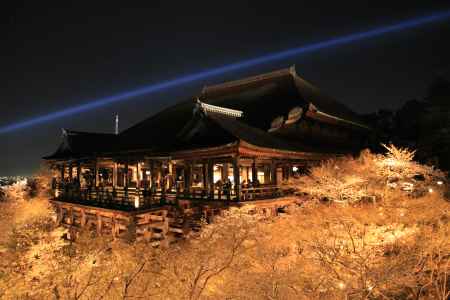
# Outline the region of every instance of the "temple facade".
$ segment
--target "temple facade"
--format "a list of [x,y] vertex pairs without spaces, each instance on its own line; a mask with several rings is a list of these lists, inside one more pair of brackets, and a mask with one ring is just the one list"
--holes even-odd
[[[324,94],[318,89],[298,76],[294,67],[216,85],[204,87],[201,92],[190,100],[180,102],[117,134],[108,134],[63,130],[62,141],[55,153],[44,158],[55,171],[53,203],[58,207],[60,221],[73,226],[91,222],[97,229],[102,219],[142,219],[139,224],[150,224],[152,219],[163,220],[168,213],[163,208],[168,206],[189,209],[196,202],[207,206],[224,205],[281,199],[290,192],[286,185],[290,178],[304,172],[308,167],[328,158],[357,152],[365,145],[370,131],[350,109]],[[108,229],[117,235],[128,226],[110,222]],[[158,212],[151,217],[145,217],[145,212]],[[147,228],[144,232],[156,232]]]

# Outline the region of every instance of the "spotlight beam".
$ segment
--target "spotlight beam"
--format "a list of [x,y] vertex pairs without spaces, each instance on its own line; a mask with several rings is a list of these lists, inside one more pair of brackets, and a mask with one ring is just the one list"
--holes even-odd
[[17,122],[0,127],[0,134],[4,134],[61,118],[127,100],[134,97],[145,95],[165,90],[170,88],[216,76],[266,63],[273,62],[288,58],[302,55],[323,49],[347,44],[358,41],[376,37],[389,33],[410,29],[427,24],[447,20],[450,16],[450,10],[448,10],[421,17],[410,19],[390,25],[376,28],[371,30],[353,33],[310,44],[241,61],[221,66],[207,70],[163,81],[139,88],[114,95],[86,102],[86,103]]

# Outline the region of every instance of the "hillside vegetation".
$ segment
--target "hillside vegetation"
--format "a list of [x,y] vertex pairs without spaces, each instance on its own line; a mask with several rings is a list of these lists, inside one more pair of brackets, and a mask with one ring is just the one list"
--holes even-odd
[[176,244],[165,250],[155,249],[144,243],[128,243],[94,236],[86,231],[75,244],[62,239],[63,230],[52,226],[52,213],[45,194],[41,192],[31,199],[24,183],[10,187],[7,191],[8,202],[0,202],[0,298],[9,299],[442,299],[448,299],[450,292],[450,203],[446,197],[448,186],[445,175],[431,167],[418,164],[412,160],[414,153],[408,150],[387,146],[387,155],[375,155],[365,151],[357,158],[343,158],[326,162],[312,169],[309,175],[294,180],[291,185],[299,190],[300,205],[277,217],[269,218],[249,214],[243,209],[231,209],[222,217],[218,217],[213,224],[205,225],[199,236]]

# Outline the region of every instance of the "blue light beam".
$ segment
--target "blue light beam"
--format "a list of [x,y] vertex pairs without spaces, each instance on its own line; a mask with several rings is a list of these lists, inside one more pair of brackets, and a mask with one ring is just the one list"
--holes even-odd
[[309,53],[323,49],[347,44],[353,42],[376,37],[385,34],[413,28],[427,24],[447,20],[450,16],[450,10],[406,20],[401,22],[386,26],[342,36],[278,52],[268,54],[254,58],[225,65],[199,72],[156,83],[133,90],[102,98],[86,102],[86,103],[21,121],[0,127],[0,134],[4,134],[61,118],[108,105],[135,97],[162,91],[171,88],[196,81],[259,65]]

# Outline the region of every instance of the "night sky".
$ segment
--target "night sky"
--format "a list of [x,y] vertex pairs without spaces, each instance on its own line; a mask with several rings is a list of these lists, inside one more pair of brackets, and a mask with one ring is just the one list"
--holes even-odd
[[[21,120],[138,87],[228,63],[357,31],[369,29],[437,11],[450,9],[450,1],[271,1],[265,6],[263,1],[148,1],[148,7],[124,7],[125,1],[118,5],[107,2],[100,4],[60,1],[60,6],[46,6],[40,1],[14,1],[16,7],[0,9],[2,40],[0,62],[1,85],[0,94],[0,127]],[[122,130],[172,104],[198,93],[203,85],[265,72],[295,64],[299,75],[358,112],[365,113],[384,108],[397,108],[410,99],[423,97],[430,82],[437,76],[450,76],[450,18],[449,20],[313,53],[233,73],[143,97],[136,98],[110,106],[6,134],[0,135],[0,175],[28,175],[38,168],[42,156],[52,153],[59,144],[62,127],[85,131],[114,132],[114,114],[119,113]]]

